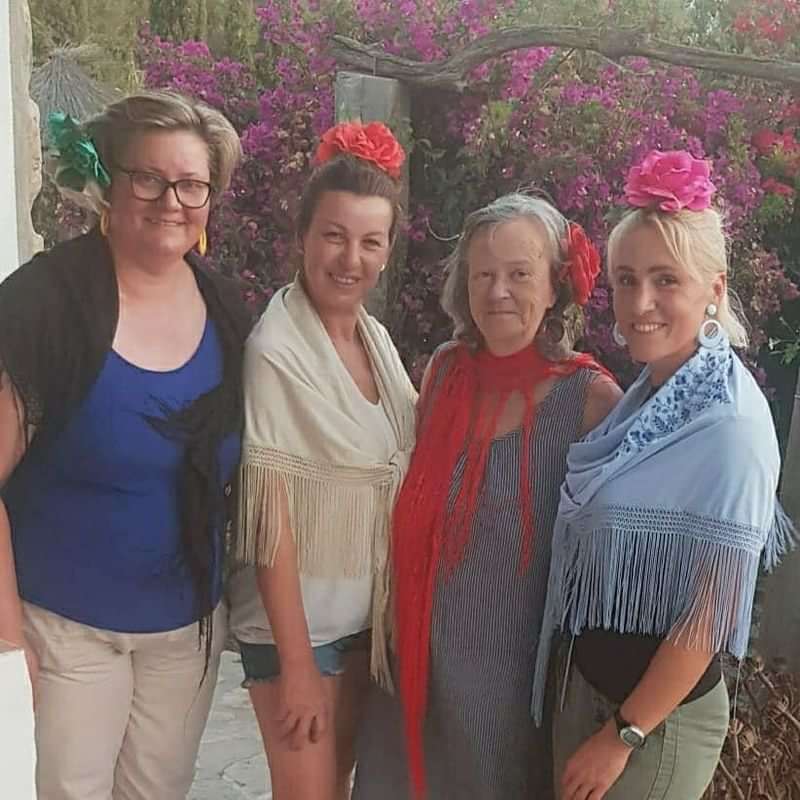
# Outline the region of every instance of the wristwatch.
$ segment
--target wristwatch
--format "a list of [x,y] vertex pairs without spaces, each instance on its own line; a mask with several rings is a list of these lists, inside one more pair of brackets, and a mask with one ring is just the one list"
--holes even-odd
[[617,709],[614,715],[614,720],[616,724],[618,735],[621,741],[628,747],[632,749],[639,749],[643,747],[646,741],[646,737],[641,729],[625,720]]

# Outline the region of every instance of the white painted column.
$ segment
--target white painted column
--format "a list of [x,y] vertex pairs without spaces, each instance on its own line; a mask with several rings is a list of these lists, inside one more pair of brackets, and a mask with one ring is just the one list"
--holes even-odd
[[[24,655],[21,649],[0,641],[0,784],[0,797],[16,800],[36,800],[34,722],[31,687]],[[11,11],[8,0],[0,0],[0,280],[19,266],[14,129],[11,48]],[[12,4],[22,0],[10,0]]]
[[13,127],[14,110],[13,105],[11,54],[11,13],[10,4],[20,0],[0,0],[0,280],[19,266],[19,251],[18,247],[15,161]]
[[42,181],[42,156],[39,129],[39,108],[30,96],[30,86],[33,58],[32,27],[28,0],[10,0],[11,79],[12,84],[13,124],[17,218],[17,233],[19,262],[26,262],[43,247],[43,238],[34,230],[31,215],[33,204],[41,189]]
[[0,640],[0,796],[8,800],[36,800],[34,725],[31,684],[29,678],[23,650]]

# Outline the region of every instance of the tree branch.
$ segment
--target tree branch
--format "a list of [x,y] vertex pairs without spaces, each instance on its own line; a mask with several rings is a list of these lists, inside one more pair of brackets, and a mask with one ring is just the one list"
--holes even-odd
[[474,41],[449,58],[435,62],[419,62],[388,53],[379,45],[370,45],[339,35],[333,37],[331,50],[340,67],[400,80],[420,86],[461,91],[466,87],[466,77],[472,69],[491,59],[513,50],[544,46],[553,46],[593,51],[614,60],[627,56],[638,56],[677,65],[760,79],[800,88],[800,63],[747,56],[700,48],[672,44],[658,39],[644,30],[631,28],[606,30],[569,26],[527,26],[500,29]]

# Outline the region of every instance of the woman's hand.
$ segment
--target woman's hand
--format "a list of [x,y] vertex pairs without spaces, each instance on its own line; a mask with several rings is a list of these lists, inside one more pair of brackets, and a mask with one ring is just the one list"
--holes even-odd
[[284,669],[282,665],[279,681],[279,703],[277,719],[282,740],[288,738],[290,749],[299,750],[309,743],[317,743],[328,731],[330,709],[323,678],[313,661],[299,665],[292,665]]
[[631,751],[619,738],[613,718],[599,731],[583,743],[567,762],[561,781],[561,800],[602,800],[608,791],[618,779],[626,767]]

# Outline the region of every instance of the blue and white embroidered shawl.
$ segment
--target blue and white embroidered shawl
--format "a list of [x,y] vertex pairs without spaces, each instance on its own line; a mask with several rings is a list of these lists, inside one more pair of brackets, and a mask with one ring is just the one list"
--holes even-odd
[[760,560],[770,569],[792,542],[792,527],[776,499],[780,462],[778,445],[767,401],[748,370],[727,345],[718,350],[701,349],[650,398],[649,369],[645,369],[604,422],[569,450],[567,476],[562,489],[554,537],[546,608],[535,671],[532,709],[539,723],[552,635],[556,628],[572,636],[596,627],[624,633],[663,636],[688,648],[730,653],[741,658],[746,652],[754,592]]

